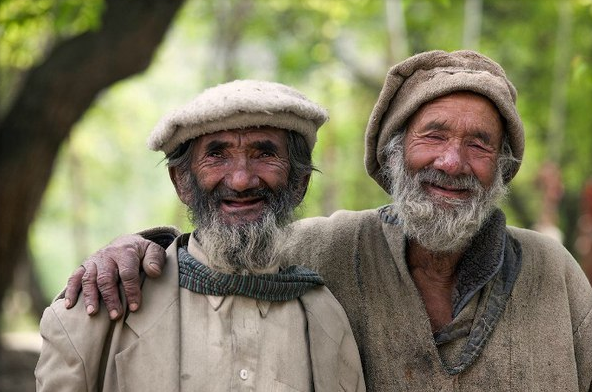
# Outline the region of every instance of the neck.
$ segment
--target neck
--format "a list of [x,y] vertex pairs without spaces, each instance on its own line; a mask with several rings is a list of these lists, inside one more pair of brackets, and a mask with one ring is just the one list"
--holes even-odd
[[440,254],[432,252],[424,248],[415,241],[409,240],[407,248],[407,264],[412,278],[424,302],[430,321],[433,332],[437,331],[452,321],[452,293],[456,283],[456,267],[462,255],[462,252]]
[[454,253],[435,253],[424,248],[415,241],[410,240],[408,244],[407,253],[407,262],[408,266],[411,271],[418,269],[422,270],[434,280],[444,283],[455,279],[456,267],[462,255],[462,251]]

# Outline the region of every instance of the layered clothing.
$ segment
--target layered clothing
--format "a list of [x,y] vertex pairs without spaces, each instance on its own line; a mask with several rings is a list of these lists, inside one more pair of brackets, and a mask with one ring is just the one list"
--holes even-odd
[[326,284],[346,310],[359,347],[368,391],[481,391],[486,390],[509,391],[590,391],[592,383],[592,288],[576,261],[559,243],[536,232],[506,226],[504,216],[499,210],[494,213],[474,239],[458,266],[458,283],[453,297],[454,311],[452,323],[434,334],[422,298],[413,281],[406,262],[406,240],[396,214],[389,205],[380,209],[357,212],[339,211],[327,218],[312,218],[297,222],[285,251],[289,260],[307,261],[324,277]]
[[161,279],[145,279],[142,287],[143,307],[135,313],[127,313],[118,321],[110,321],[104,309],[94,318],[87,317],[82,300],[71,310],[66,310],[62,300],[58,300],[45,310],[41,323],[43,346],[36,373],[38,391],[182,391],[186,390],[305,391],[365,391],[358,351],[344,311],[324,285],[309,289],[296,299],[275,302],[239,296],[216,296],[195,293],[180,286],[178,263],[179,248],[189,242],[188,251],[197,258],[202,258],[194,238],[186,235],[179,238],[167,249],[167,262]]

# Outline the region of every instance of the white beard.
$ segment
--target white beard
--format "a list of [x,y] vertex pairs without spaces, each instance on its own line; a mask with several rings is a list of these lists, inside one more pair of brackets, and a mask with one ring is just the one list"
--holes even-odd
[[[429,251],[440,254],[454,253],[465,249],[499,202],[507,194],[507,188],[503,180],[501,170],[497,170],[496,177],[493,184],[487,189],[483,187],[475,176],[452,177],[439,170],[431,168],[425,168],[413,175],[407,170],[405,162],[401,136],[392,140],[386,150],[389,157],[387,168],[387,175],[392,179],[391,194],[394,208],[397,213],[404,232],[407,237],[416,241],[423,247]],[[472,197],[463,200],[432,196],[423,189],[422,182],[455,185],[472,191]]]

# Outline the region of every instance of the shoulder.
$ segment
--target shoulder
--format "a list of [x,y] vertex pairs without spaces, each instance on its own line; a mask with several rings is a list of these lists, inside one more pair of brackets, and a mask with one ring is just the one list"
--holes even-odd
[[60,299],[51,304],[44,312],[40,324],[40,333],[45,340],[52,340],[54,345],[70,346],[78,352],[82,357],[85,352],[92,354],[97,347],[94,346],[99,342],[102,342],[109,331],[113,323],[109,318],[105,307],[101,306],[98,313],[92,317],[87,314],[81,297],[76,305],[71,309],[65,309],[64,300]]
[[553,290],[548,293],[556,299],[564,295],[569,304],[571,312],[580,314],[575,319],[580,319],[590,314],[592,307],[592,287],[586,276],[576,260],[563,245],[548,236],[531,230],[512,227],[508,227],[508,231],[513,238],[519,242],[522,254],[522,266],[519,278],[522,286],[538,287],[542,290]]
[[577,262],[565,247],[554,239],[550,237],[532,230],[524,229],[516,227],[508,226],[508,233],[519,243],[522,250],[522,257],[527,261],[532,260],[536,260],[541,267],[545,266],[564,267],[571,269],[578,266]]
[[322,286],[317,288],[310,290],[302,296],[300,298],[308,318],[314,318],[316,322],[320,325],[325,332],[335,340],[339,341],[343,335],[350,330],[349,322],[346,313],[341,305],[326,286]]
[[39,390],[92,390],[96,380],[105,342],[108,338],[112,326],[119,322],[110,321],[106,311],[102,310],[92,318],[87,315],[81,299],[74,308],[66,311],[63,300],[58,300],[45,309],[40,325],[40,332],[43,342],[35,373]]
[[329,234],[334,232],[339,233],[343,232],[344,230],[349,232],[361,229],[370,225],[380,224],[380,217],[378,208],[360,211],[339,210],[327,217],[321,217],[305,218],[295,222],[291,226],[295,233],[325,233]]

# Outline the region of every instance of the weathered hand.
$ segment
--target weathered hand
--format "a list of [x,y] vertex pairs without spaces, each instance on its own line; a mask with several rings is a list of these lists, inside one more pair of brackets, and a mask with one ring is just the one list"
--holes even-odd
[[88,314],[93,315],[97,313],[99,308],[99,293],[102,298],[109,313],[109,317],[114,320],[122,316],[123,312],[121,301],[119,297],[118,284],[121,281],[125,295],[130,311],[136,311],[141,304],[140,265],[149,277],[156,277],[160,275],[166,259],[164,248],[153,242],[145,239],[141,235],[124,235],[117,238],[104,248],[91,255],[69,278],[65,292],[65,302],[67,309],[72,307],[76,304],[81,288],[83,293],[83,299]]

